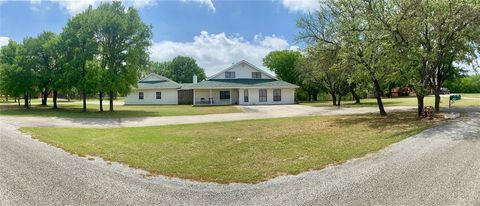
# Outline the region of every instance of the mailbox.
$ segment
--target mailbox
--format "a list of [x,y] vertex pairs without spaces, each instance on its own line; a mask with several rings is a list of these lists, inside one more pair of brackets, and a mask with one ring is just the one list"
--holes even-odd
[[461,100],[461,95],[450,95],[450,100],[452,101],[456,101]]

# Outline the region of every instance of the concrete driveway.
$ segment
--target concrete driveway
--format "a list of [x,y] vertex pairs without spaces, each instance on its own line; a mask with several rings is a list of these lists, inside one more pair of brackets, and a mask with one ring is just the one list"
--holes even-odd
[[223,185],[210,183],[200,183],[169,178],[143,176],[142,172],[117,164],[110,165],[100,160],[92,161],[69,154],[59,149],[37,141],[17,131],[14,125],[0,121],[0,205],[476,205],[480,203],[480,113],[471,113],[466,117],[455,120],[426,131],[395,144],[377,153],[318,171],[307,172],[294,176],[283,176],[256,185],[242,184]]
[[[117,127],[133,127],[150,126],[174,124],[182,124],[231,121],[259,119],[287,117],[315,115],[331,115],[376,113],[379,110],[375,107],[351,108],[323,107],[313,107],[302,105],[270,105],[260,106],[237,106],[245,112],[241,113],[212,114],[202,115],[180,116],[152,117],[130,118],[113,118],[109,119],[103,118],[68,118],[46,117],[30,117],[8,116],[0,116],[0,121],[7,122],[12,125],[19,127],[35,126],[42,127],[94,127],[98,128]],[[386,107],[387,112],[400,111],[405,111],[414,110],[414,107]]]

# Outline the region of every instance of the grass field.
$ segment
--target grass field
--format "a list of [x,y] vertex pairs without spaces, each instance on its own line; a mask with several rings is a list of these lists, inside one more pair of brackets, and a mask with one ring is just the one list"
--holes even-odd
[[[395,98],[382,98],[385,107],[392,106],[417,106],[417,101],[416,97],[397,97]],[[474,106],[480,106],[480,94],[462,94],[461,93],[462,97],[467,97],[453,103],[452,105],[453,107]],[[346,107],[359,107],[372,106],[376,107],[377,105],[376,99],[372,98],[367,99],[361,99],[361,103],[356,105],[354,101],[342,101],[341,106]],[[329,101],[318,101],[316,102],[302,102],[302,104],[312,106],[331,106],[333,102]],[[434,96],[428,96],[424,98],[425,106],[434,106]],[[448,108],[448,101],[449,101],[447,96],[441,96],[441,102],[440,106],[444,108]],[[479,99],[472,99],[477,98]]]
[[109,161],[121,162],[133,167],[144,169],[154,175],[163,175],[191,179],[199,181],[210,181],[222,183],[239,182],[254,183],[266,180],[280,175],[297,174],[303,171],[316,170],[376,151],[434,125],[436,122],[417,119],[415,113],[393,113],[386,117],[375,115],[301,117],[214,123],[162,126],[133,128],[92,129],[78,128],[21,128],[22,132],[30,133],[35,138],[81,156],[99,156]]
[[480,98],[480,93],[462,93],[461,96],[464,97],[465,97]]
[[80,101],[67,102],[63,100],[58,103],[58,109],[52,109],[53,102],[49,101],[49,106],[45,107],[40,105],[40,100],[36,99],[32,101],[32,107],[29,111],[22,107],[18,107],[16,103],[11,102],[7,103],[0,103],[0,115],[32,116],[51,117],[83,118],[110,118],[133,117],[164,116],[171,116],[194,115],[207,114],[230,113],[240,112],[242,111],[233,106],[208,106],[194,107],[191,105],[121,105],[124,101],[116,101],[118,105],[114,105],[114,112],[108,112],[109,107],[108,102],[104,102],[104,112],[99,112],[99,105],[95,102],[89,101],[87,105],[88,112],[82,112],[82,105]]

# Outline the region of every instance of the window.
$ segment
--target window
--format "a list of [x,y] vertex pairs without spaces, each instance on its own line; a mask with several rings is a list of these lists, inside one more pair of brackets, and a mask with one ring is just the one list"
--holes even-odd
[[249,102],[248,90],[246,88],[244,91],[244,102]]
[[144,99],[144,93],[143,92],[139,92],[138,95],[139,95],[139,99],[142,100]]
[[252,72],[252,78],[255,79],[261,79],[261,75],[262,77],[261,72]]
[[281,89],[274,89],[273,92],[273,101],[281,101]]
[[260,89],[259,92],[259,102],[267,102],[267,90],[265,89]]
[[236,78],[235,77],[235,72],[225,72],[225,78],[232,79]]
[[230,98],[230,92],[228,91],[220,91],[220,100],[229,100]]
[[161,92],[156,92],[156,99],[161,99]]

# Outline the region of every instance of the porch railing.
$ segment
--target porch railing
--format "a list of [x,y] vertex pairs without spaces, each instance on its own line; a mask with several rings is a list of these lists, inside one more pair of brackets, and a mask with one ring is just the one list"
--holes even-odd
[[195,101],[195,104],[198,105],[227,105],[231,104],[230,101],[231,100],[199,100]]

